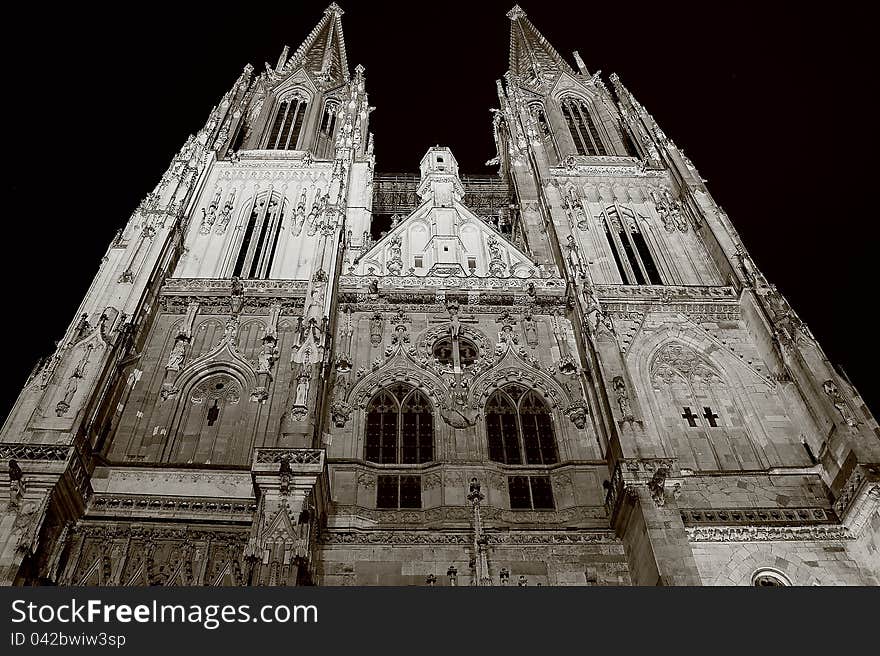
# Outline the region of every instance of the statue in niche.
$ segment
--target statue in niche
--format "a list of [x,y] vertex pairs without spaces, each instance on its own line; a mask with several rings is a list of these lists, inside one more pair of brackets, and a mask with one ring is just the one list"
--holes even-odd
[[857,422],[853,413],[846,401],[843,397],[835,383],[831,379],[824,381],[823,386],[824,391],[829,397],[832,403],[841,415],[845,423],[850,426],[855,426]]
[[188,340],[186,336],[181,334],[176,337],[175,343],[170,353],[168,361],[166,365],[166,369],[174,371],[179,370],[183,363],[185,358],[186,348]]
[[370,320],[370,339],[373,347],[378,347],[382,341],[384,322],[383,315],[377,311]]
[[306,407],[308,399],[310,384],[310,376],[308,372],[304,370],[299,376],[297,380],[297,385],[295,395],[295,399],[293,405],[299,407]]
[[349,385],[346,377],[337,377],[334,386],[330,410],[334,425],[338,428],[343,428],[350,417],[352,412],[352,406],[346,400]]
[[526,343],[533,348],[538,345],[538,340],[537,323],[534,319],[530,308],[526,308],[523,317],[522,325]]
[[263,339],[263,345],[259,354],[258,355],[258,373],[269,373],[277,357],[278,348],[276,348],[274,338],[268,336]]
[[622,417],[623,421],[633,421],[634,418],[626,385],[622,376],[616,376],[612,382],[612,386],[615,392],[617,401]]

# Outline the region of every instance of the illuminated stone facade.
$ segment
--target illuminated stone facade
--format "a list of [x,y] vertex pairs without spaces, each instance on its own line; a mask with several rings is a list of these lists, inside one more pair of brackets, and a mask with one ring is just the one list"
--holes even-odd
[[810,331],[754,264],[695,168],[617,78],[590,74],[576,52],[571,68],[517,6],[510,13],[510,61],[492,123],[498,149],[495,175],[465,175],[448,147],[429,148],[417,174],[388,176],[376,171],[364,68],[349,69],[339,8],[333,3],[300,47],[257,76],[249,65],[113,240],[77,314],[53,354],[34,370],[1,432],[0,451],[8,498],[0,520],[0,580],[7,584],[122,585],[662,585],[879,584],[880,570],[880,438],[877,424],[851,385],[831,366]]

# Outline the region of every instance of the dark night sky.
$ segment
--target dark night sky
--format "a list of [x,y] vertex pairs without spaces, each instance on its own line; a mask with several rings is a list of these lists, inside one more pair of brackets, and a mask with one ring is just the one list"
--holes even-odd
[[[840,364],[876,411],[880,408],[880,386],[874,376],[879,354],[874,329],[877,227],[859,198],[871,188],[854,178],[868,166],[872,148],[864,134],[872,112],[863,95],[875,76],[858,69],[874,60],[868,17],[843,8],[812,15],[804,3],[783,8],[771,3],[714,8],[718,3],[577,3],[523,1],[530,19],[571,63],[571,50],[579,50],[590,71],[615,72],[698,167],[716,199],[727,211],[757,263],[811,326],[830,358]],[[4,276],[6,369],[0,392],[0,415],[4,417],[37,358],[50,353],[76,310],[113,235],[157,181],[189,133],[199,130],[211,109],[249,61],[260,71],[265,60],[274,65],[284,43],[295,49],[321,16],[326,2],[242,3],[230,10],[215,3],[201,9],[152,2],[100,11],[72,4],[58,9],[32,3],[39,16],[20,15],[8,23],[4,49],[6,87],[5,209],[6,257],[0,264]],[[365,65],[379,171],[414,171],[428,145],[449,144],[465,172],[490,172],[482,163],[494,156],[489,109],[497,105],[494,82],[507,68],[510,2],[373,2],[341,0],[349,64]]]

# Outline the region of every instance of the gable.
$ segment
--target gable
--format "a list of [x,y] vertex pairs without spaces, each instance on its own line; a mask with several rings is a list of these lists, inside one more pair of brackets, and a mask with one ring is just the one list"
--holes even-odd
[[355,275],[486,277],[504,278],[509,277],[528,278],[538,276],[538,268],[530,258],[484,221],[457,200],[448,207],[437,207],[429,199],[356,260]]

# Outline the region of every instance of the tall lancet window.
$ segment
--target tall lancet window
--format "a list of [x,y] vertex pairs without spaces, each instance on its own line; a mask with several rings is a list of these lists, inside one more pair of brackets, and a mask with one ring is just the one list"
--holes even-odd
[[516,385],[509,385],[491,395],[486,406],[486,418],[489,458],[494,461],[509,464],[527,464],[531,465],[552,464],[558,462],[558,452],[549,409],[543,399],[535,392]]
[[244,233],[232,275],[248,279],[268,278],[271,270],[272,263],[278,242],[284,206],[283,200],[279,194],[267,192],[257,196],[252,201],[249,218],[244,228]]
[[433,461],[433,417],[431,405],[426,396],[414,388],[401,384],[395,384],[381,391],[373,397],[367,408],[366,419],[366,460],[379,463],[392,463],[415,464]]
[[621,278],[624,284],[642,285],[646,284],[661,285],[663,282],[634,212],[626,207],[620,207],[620,213],[617,205],[604,208],[603,219],[605,233]]
[[296,94],[279,103],[265,147],[269,149],[292,150],[296,149],[308,103],[307,99]]
[[607,151],[601,138],[599,130],[592,117],[590,107],[585,101],[569,97],[562,101],[562,112],[567,122],[578,154],[583,155],[606,155]]
[[338,103],[329,100],[325,105],[320,127],[321,132],[328,137],[332,137],[336,125],[338,110]]

